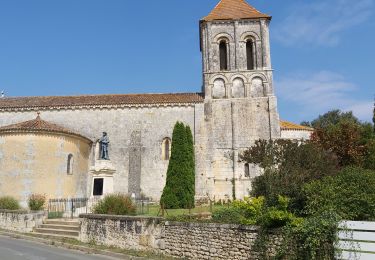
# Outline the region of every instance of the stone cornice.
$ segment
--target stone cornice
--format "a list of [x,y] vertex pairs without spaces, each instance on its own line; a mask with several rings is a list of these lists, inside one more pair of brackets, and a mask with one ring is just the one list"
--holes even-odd
[[75,105],[71,106],[67,105],[68,106],[47,106],[49,107],[42,106],[20,107],[14,107],[0,108],[0,112],[15,112],[36,111],[40,111],[63,110],[85,110],[96,109],[100,110],[107,109],[109,110],[114,109],[122,109],[131,108],[135,109],[146,108],[153,108],[176,107],[193,107],[197,104],[203,104],[203,99],[201,102],[181,103],[171,103],[149,104],[133,104],[111,105],[79,105],[75,106]]

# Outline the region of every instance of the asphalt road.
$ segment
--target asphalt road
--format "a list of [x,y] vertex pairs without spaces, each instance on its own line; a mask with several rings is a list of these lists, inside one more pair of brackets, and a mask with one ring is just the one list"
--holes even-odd
[[114,260],[118,258],[111,258],[113,257],[94,255],[90,255],[77,251],[65,249],[60,248],[37,243],[23,240],[0,236],[0,260]]

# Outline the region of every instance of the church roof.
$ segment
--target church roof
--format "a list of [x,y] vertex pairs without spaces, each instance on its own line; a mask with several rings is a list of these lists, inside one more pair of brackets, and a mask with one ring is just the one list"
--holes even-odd
[[292,130],[309,131],[314,131],[314,129],[310,127],[300,125],[286,121],[280,120],[280,126],[282,130]]
[[49,96],[27,97],[0,98],[0,110],[19,109],[42,109],[72,107],[81,107],[104,106],[136,105],[159,104],[178,104],[199,103],[203,102],[203,94],[199,93],[172,93],[170,94],[128,94],[106,95],[92,95],[70,96]]
[[35,119],[19,123],[13,124],[6,126],[0,127],[0,134],[2,133],[19,132],[43,132],[62,133],[77,136],[85,139],[91,142],[92,141],[88,138],[71,130],[68,129],[53,123],[51,123],[41,119],[41,118],[38,112],[38,116]]
[[202,19],[203,21],[224,20],[250,19],[255,18],[271,18],[271,16],[262,13],[250,5],[244,0],[221,0],[211,12],[210,14]]

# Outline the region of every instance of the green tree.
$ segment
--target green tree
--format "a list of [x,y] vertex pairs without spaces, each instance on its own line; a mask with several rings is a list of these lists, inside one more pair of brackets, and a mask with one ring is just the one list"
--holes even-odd
[[362,123],[350,112],[345,113],[338,110],[334,110],[320,116],[312,122],[312,125],[315,129],[311,139],[312,142],[324,149],[333,153],[337,156],[340,166],[344,167],[352,165],[371,169],[375,169],[375,134],[370,123]]
[[195,170],[194,155],[193,138],[189,127],[180,122],[176,122],[173,132],[171,156],[168,167],[166,185],[165,185],[161,199],[161,204],[166,208],[174,209],[179,208],[188,208],[194,206],[195,182]]
[[194,200],[195,194],[195,157],[194,142],[192,133],[191,128],[187,125],[186,124],[185,131],[186,129],[187,144],[187,148],[189,156],[189,170],[187,175],[188,177],[188,184],[187,188],[189,193],[188,206],[193,207],[194,207],[194,203],[195,199]]
[[321,128],[317,128],[313,134],[311,140],[314,143],[320,146],[324,149],[332,152],[336,154],[338,158],[340,166],[357,165],[362,166],[364,162],[366,151],[366,147],[361,140],[361,126],[353,122],[347,121],[341,121],[336,124],[330,126],[325,129]]
[[333,110],[321,115],[316,119],[311,122],[311,125],[313,128],[326,129],[339,123],[343,121],[350,122],[357,124],[359,124],[359,120],[355,117],[351,111],[349,112],[343,112],[339,110]]

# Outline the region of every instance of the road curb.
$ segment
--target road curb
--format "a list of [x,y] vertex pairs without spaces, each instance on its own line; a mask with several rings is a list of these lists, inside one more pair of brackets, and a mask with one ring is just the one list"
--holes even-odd
[[90,254],[94,254],[107,256],[128,260],[147,260],[148,258],[133,256],[128,255],[120,253],[117,253],[106,250],[97,249],[89,247],[78,245],[74,245],[64,242],[57,240],[30,236],[20,233],[4,231],[5,230],[0,230],[0,235],[23,240],[35,242],[51,246],[59,247],[67,249],[71,249],[83,252]]

